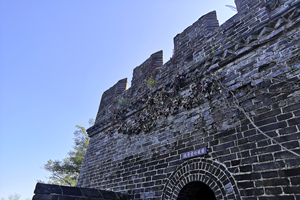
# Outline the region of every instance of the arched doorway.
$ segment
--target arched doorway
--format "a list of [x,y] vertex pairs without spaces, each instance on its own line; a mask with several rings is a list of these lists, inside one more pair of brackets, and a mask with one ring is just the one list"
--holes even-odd
[[[180,165],[176,169],[170,176],[164,187],[162,196],[161,200],[181,200],[186,199],[194,200],[198,199],[211,200],[240,200],[240,195],[236,185],[234,179],[223,164],[219,162],[203,158],[194,158],[187,160]],[[209,198],[204,198],[203,194],[207,194]]]
[[199,181],[193,181],[195,182],[191,182],[184,186],[179,193],[177,200],[216,200],[216,198],[213,191],[211,190],[209,186]]

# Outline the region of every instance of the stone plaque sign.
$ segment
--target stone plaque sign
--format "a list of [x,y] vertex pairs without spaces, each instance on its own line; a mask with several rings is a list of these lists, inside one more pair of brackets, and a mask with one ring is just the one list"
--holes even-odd
[[207,152],[207,147],[205,147],[195,150],[183,153],[182,154],[182,159],[187,159],[189,158],[198,156],[207,154],[208,150]]

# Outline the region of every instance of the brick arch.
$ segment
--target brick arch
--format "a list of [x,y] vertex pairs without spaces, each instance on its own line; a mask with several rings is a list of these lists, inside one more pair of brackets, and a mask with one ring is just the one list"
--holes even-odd
[[230,173],[226,169],[223,165],[217,162],[210,160],[202,158],[195,158],[186,161],[178,167],[175,171],[169,178],[164,187],[163,192],[162,200],[176,200],[179,194],[183,187],[189,183],[199,181],[207,185],[213,191],[215,195],[217,200],[221,199],[224,200],[239,200],[240,196],[234,180]]

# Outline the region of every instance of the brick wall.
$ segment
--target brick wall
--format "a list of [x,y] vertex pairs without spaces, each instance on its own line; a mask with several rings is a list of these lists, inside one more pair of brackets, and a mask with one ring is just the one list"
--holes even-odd
[[143,88],[141,87],[144,85],[148,83],[146,83],[149,79],[153,78],[154,79],[156,77],[159,66],[160,68],[163,64],[163,53],[162,51],[158,51],[150,56],[146,61],[139,66],[134,69],[133,72],[133,77],[132,79],[130,91],[127,92],[130,93],[132,98],[136,98],[138,94],[139,93],[140,93]]
[[73,187],[65,186],[53,185],[41,183],[37,183],[34,192],[35,195],[33,196],[32,200],[76,200],[80,199],[81,200],[110,200],[114,199],[123,200],[127,200],[129,196],[125,193],[118,193],[111,191],[105,191],[93,188],[85,188]]
[[[78,186],[129,193],[132,199],[182,199],[187,198],[196,199],[197,195],[212,192],[216,199],[271,200],[295,200],[300,198],[300,156],[299,140],[300,134],[300,45],[299,41],[300,31],[300,1],[277,1],[275,6],[269,2],[253,1],[243,13],[238,5],[239,12],[220,27],[215,27],[211,33],[199,38],[198,44],[193,47],[192,59],[186,60],[188,46],[182,47],[184,49],[176,62],[170,61],[165,64],[151,69],[157,84],[152,87],[140,83],[140,90],[129,89],[117,97],[126,99],[128,106],[120,107],[116,102],[114,111],[106,113],[105,117],[88,130],[91,139],[78,182]],[[208,152],[200,156],[197,150],[207,148]],[[194,196],[187,196],[186,187]],[[192,25],[192,30],[200,30]],[[197,26],[204,26],[200,22]],[[190,34],[184,31],[184,35]],[[215,15],[213,11],[210,15]]]
[[174,39],[174,52],[176,57],[176,61],[178,62],[187,61],[193,60],[193,54],[195,49],[201,49],[203,46],[203,41],[207,35],[211,34],[215,29],[219,27],[219,25],[215,11],[213,11],[203,16],[197,21],[192,25],[187,28],[181,33],[177,35]]
[[128,89],[128,83],[127,78],[120,80],[113,86],[104,92],[102,96],[98,111],[96,118],[96,123],[108,112],[109,108],[117,98],[117,96],[121,94],[126,90]]

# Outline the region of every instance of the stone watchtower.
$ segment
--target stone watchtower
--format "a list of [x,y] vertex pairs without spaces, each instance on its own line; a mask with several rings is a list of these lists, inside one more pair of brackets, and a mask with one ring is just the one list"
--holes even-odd
[[127,90],[127,79],[121,80],[103,94],[94,126],[88,129],[90,142],[78,182],[78,187],[91,188],[128,194],[130,199],[184,200],[189,199],[276,200],[293,200],[300,199],[300,150],[299,146],[300,130],[300,16],[300,0],[235,0],[238,13],[219,27],[215,11],[205,15],[174,38],[174,56],[163,65],[162,51],[153,54],[143,63],[134,69],[131,87]]

